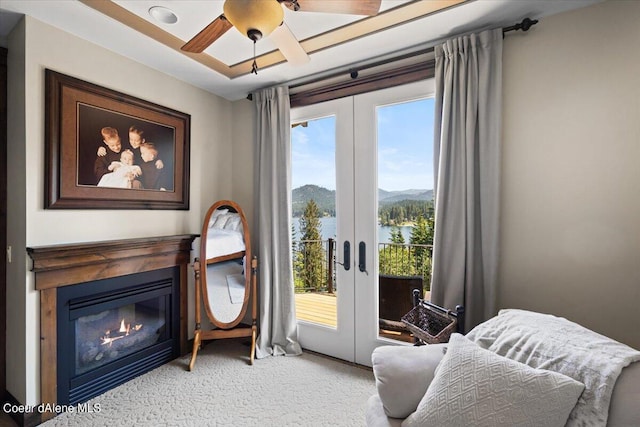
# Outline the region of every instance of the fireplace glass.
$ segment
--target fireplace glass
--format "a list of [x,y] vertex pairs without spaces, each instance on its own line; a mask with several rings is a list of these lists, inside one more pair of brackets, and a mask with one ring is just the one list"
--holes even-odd
[[59,404],[74,404],[83,402],[133,378],[170,361],[179,355],[180,302],[179,297],[179,268],[167,268],[62,287],[57,289],[57,391]]
[[75,320],[75,375],[82,374],[151,346],[166,339],[167,332],[164,297],[161,296],[99,312],[99,313],[82,316]]

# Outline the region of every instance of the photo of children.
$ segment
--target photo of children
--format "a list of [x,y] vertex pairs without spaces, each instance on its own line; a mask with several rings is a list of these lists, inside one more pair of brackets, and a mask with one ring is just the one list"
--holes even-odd
[[[175,136],[172,128],[118,113],[81,104],[78,107],[79,119],[78,140],[78,185],[158,191],[174,191],[174,186]],[[123,144],[120,135],[127,135],[128,143]]]
[[121,152],[120,161],[114,161],[108,166],[108,170],[113,171],[102,175],[97,185],[99,187],[130,188],[141,188],[141,183],[137,179],[142,173],[140,166],[134,165],[134,155],[132,151],[128,149]]
[[122,147],[120,138],[117,129],[110,127],[103,127],[100,132],[102,136],[104,145],[108,148],[101,147],[104,151],[105,155],[96,157],[94,164],[94,173],[96,180],[100,181],[103,175],[110,173],[109,167],[112,162],[116,162],[120,160],[120,152]]
[[134,154],[134,159],[135,157],[136,164],[140,164],[142,160],[140,153],[140,145],[145,142],[143,135],[144,132],[134,126],[130,126],[128,131],[129,139],[129,143]]
[[[132,152],[133,156],[133,164],[142,166],[143,164],[147,170],[143,182],[137,181],[138,187],[127,187],[130,188],[153,189],[166,191],[166,183],[160,177],[164,178],[164,174],[160,174],[164,166],[163,162],[159,157],[158,152],[155,148],[154,144],[150,143],[150,149],[154,154],[148,154],[147,158],[152,155],[154,160],[152,164],[146,162],[141,154],[141,147],[146,142],[143,136],[144,131],[134,126],[129,126],[129,146],[128,151]],[[100,147],[97,153],[98,157],[105,157],[110,152],[104,147]],[[159,185],[162,180],[163,186]],[[99,181],[98,186],[101,186]],[[157,170],[152,170],[154,168]]]
[[142,183],[142,188],[148,188],[157,189],[162,191],[166,191],[168,186],[166,181],[166,177],[162,168],[157,168],[158,156],[158,151],[155,147],[155,144],[151,142],[145,142],[141,144],[140,149],[142,160],[140,166],[142,170],[142,175],[140,179]]

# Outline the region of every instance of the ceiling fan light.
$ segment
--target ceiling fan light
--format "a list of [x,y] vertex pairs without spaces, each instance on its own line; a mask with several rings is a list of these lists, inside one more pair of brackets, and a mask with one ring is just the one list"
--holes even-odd
[[283,22],[284,16],[283,8],[277,0],[226,0],[223,7],[223,11],[226,18],[230,23],[244,35],[254,40],[267,36]]

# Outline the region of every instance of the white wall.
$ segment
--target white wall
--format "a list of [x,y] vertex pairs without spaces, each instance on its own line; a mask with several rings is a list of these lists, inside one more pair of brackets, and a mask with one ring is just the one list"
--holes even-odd
[[[8,265],[8,323],[11,327],[8,332],[7,376],[8,390],[21,402],[27,404],[39,403],[39,295],[34,289],[34,276],[25,266],[28,262],[24,247],[65,243],[94,241],[191,233],[199,234],[204,213],[216,199],[232,197],[232,119],[232,103],[26,16],[9,38],[10,71],[9,76],[9,189],[8,193],[9,227],[8,244],[14,246],[15,262]],[[190,211],[141,210],[47,210],[43,209],[44,189],[44,68],[50,69],[165,106],[191,115],[191,148]],[[20,57],[24,57],[23,63],[24,73],[19,76]],[[190,314],[189,332],[193,331],[193,322]],[[193,246],[195,256],[199,243],[197,239]],[[192,314],[193,297],[191,293],[189,306]]]
[[504,40],[504,139],[502,193],[502,225],[499,306],[537,310],[563,316],[640,349],[640,162],[640,27],[637,22],[640,12],[640,2],[609,1],[589,7],[545,18],[527,34],[512,34]]
[[25,332],[27,324],[25,308],[26,304],[25,277],[26,252],[22,249],[26,248],[26,196],[25,192],[27,172],[25,154],[26,128],[21,125],[25,123],[25,100],[24,96],[25,80],[25,36],[26,26],[24,20],[16,26],[11,34],[11,43],[8,49],[7,132],[7,198],[7,245],[12,247],[12,262],[7,264],[7,282],[6,296],[7,317],[6,388],[16,397],[25,395],[26,391],[25,377],[27,360],[26,351],[26,337]]
[[[233,119],[233,164],[234,178],[232,191],[236,201],[242,206],[249,224],[254,224],[254,210],[253,212],[255,176],[257,172],[255,165],[255,152],[254,148],[255,120],[254,105],[251,101],[245,99],[234,102],[232,111]],[[251,231],[255,233],[255,227]]]

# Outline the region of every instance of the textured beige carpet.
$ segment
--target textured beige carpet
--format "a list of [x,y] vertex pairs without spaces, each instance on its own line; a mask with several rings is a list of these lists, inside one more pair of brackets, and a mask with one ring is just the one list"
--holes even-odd
[[373,373],[369,370],[310,353],[295,357],[273,357],[257,360],[252,367],[248,363],[249,347],[240,340],[211,341],[199,352],[193,373],[187,371],[189,356],[177,359],[91,400],[90,405],[99,404],[100,412],[90,413],[64,413],[41,425],[46,427],[61,426],[221,426],[229,427],[259,426],[363,426],[365,422],[364,408],[367,400],[376,391]]

